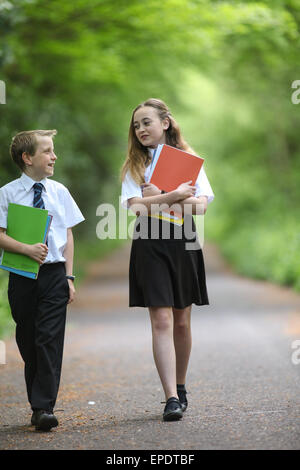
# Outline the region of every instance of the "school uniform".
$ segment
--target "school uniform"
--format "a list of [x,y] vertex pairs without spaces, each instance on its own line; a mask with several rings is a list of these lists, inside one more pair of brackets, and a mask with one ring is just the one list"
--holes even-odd
[[[28,399],[33,410],[42,409],[52,413],[55,404],[59,386],[61,371],[67,305],[69,297],[69,285],[66,278],[64,250],[67,242],[67,229],[76,225],[84,220],[83,216],[67,188],[63,185],[51,179],[45,178],[39,182],[43,185],[41,196],[44,206],[53,217],[47,240],[48,252],[46,259],[39,269],[38,279],[34,280],[13,273],[9,274],[8,295],[12,315],[16,323],[16,341],[21,355],[25,363],[25,377]],[[7,228],[7,212],[9,202],[33,207],[35,181],[24,173],[21,177],[0,188],[0,227]]]
[[[205,267],[202,250],[198,241],[193,215],[186,214],[182,225],[176,223],[176,219],[171,217],[157,218],[146,216],[137,217],[134,229],[129,268],[129,306],[152,307],[170,306],[182,309],[192,304],[201,305],[209,304],[206,285]],[[122,184],[121,204],[125,208],[129,208],[128,199],[135,197],[143,198],[141,188],[133,179],[128,171]],[[195,184],[196,188],[195,196],[207,196],[209,204],[213,201],[214,195],[205,172],[203,165]],[[148,182],[151,164],[145,170],[145,181]],[[149,150],[153,157],[153,149]]]

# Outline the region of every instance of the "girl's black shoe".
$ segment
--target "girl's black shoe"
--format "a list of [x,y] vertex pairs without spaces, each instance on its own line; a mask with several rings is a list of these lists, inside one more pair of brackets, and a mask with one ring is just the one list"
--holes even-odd
[[186,411],[188,404],[188,402],[186,396],[187,392],[184,386],[177,386],[177,392],[179,399],[180,403],[181,403],[183,413],[185,411]]
[[163,415],[163,420],[166,421],[176,421],[182,418],[183,414],[182,407],[180,402],[176,397],[172,397],[167,400]]

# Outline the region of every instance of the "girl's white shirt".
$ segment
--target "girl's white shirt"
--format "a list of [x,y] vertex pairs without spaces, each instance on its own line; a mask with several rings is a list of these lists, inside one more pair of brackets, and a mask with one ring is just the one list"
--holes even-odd
[[[125,176],[124,180],[122,183],[121,201],[121,205],[125,208],[129,208],[128,201],[131,198],[136,197],[143,198],[141,187],[135,182],[130,173],[130,171],[128,171]],[[207,177],[204,168],[203,164],[195,184],[196,190],[195,197],[203,196],[207,196],[208,200],[208,204],[212,202],[214,198],[214,194],[211,187]],[[149,166],[145,169],[145,181],[148,181],[150,170],[151,165],[147,165]],[[149,149],[153,157],[154,149]]]

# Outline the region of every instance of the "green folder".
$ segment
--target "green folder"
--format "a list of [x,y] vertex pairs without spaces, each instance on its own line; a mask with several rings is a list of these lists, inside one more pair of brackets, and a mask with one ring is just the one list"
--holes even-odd
[[[47,210],[11,203],[8,205],[7,226],[6,234],[21,242],[28,244],[45,243],[50,227],[52,216],[49,216]],[[0,268],[16,273],[36,280],[40,266],[39,263],[28,256],[3,250],[0,262]]]

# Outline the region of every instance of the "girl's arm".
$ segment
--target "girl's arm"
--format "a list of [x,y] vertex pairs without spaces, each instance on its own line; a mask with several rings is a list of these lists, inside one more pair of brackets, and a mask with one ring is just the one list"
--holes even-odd
[[[191,213],[194,215],[202,215],[206,213],[207,207],[207,196],[202,196],[196,197],[192,196],[178,202],[180,204],[181,210],[184,214],[186,208],[186,212]],[[161,195],[161,190],[154,185],[150,183],[145,183],[142,188],[143,198],[153,195]],[[185,207],[186,204],[189,207]]]
[[[65,264],[66,270],[66,275],[73,275],[73,268],[74,246],[74,241],[73,237],[72,230],[73,229],[69,228],[67,230],[67,243],[64,252],[64,256],[66,260]],[[69,299],[68,303],[70,303],[74,300],[75,294],[75,289],[74,284],[72,280],[68,279],[69,289]]]
[[192,213],[194,215],[204,215],[206,212],[208,203],[208,199],[207,196],[200,196],[198,197],[190,197],[184,200],[179,203],[184,212],[185,207],[183,206],[187,205],[189,206],[192,205],[192,210],[188,207],[186,209],[188,213]]
[[[134,197],[129,199],[128,202],[131,209],[134,212],[141,215],[146,215],[150,213],[155,208],[152,206],[156,206],[156,210],[160,205],[166,205],[170,207],[174,205],[179,205],[180,209],[180,201],[183,201],[190,197],[194,197],[195,187],[190,185],[191,181],[180,185],[174,190],[164,194],[157,194],[150,196],[142,197],[144,198]],[[154,211],[157,212],[157,210]]]
[[23,243],[16,240],[6,234],[6,229],[0,227],[0,247],[6,251],[20,254],[25,255],[31,258],[41,264],[43,263],[46,257],[48,252],[48,248],[46,244],[39,243],[32,245]]

